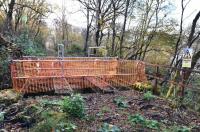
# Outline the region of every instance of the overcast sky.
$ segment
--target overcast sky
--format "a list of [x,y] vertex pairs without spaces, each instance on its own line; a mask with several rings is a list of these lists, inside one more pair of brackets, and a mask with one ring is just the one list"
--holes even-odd
[[[62,8],[62,5],[66,5],[65,6],[67,10],[67,17],[68,23],[69,23],[75,26],[80,27],[85,27],[86,25],[86,18],[81,10],[81,6],[77,0],[46,0],[54,6],[56,6],[60,8]],[[192,23],[192,21],[197,12],[200,10],[200,0],[191,0],[187,7],[185,11],[184,18],[184,25],[185,27]],[[175,10],[173,11],[172,12],[171,16],[176,19],[178,20],[180,19],[181,11],[181,0],[170,0],[175,6]],[[47,22],[49,26],[52,26],[53,24],[52,22],[55,17],[60,16],[60,11],[58,10],[54,10],[55,13],[49,15],[48,19],[47,17]],[[187,1],[189,0],[185,0]]]

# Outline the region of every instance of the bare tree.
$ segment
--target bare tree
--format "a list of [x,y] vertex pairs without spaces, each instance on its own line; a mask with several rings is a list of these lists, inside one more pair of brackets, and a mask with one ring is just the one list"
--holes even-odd
[[85,39],[84,45],[84,49],[85,55],[87,55],[88,47],[89,38],[90,34],[90,30],[93,19],[93,15],[90,21],[90,11],[88,7],[86,7],[87,9],[87,15],[86,13],[87,19],[87,25]]
[[62,6],[59,10],[61,11],[61,14],[57,15],[57,17],[58,18],[54,19],[54,24],[56,32],[56,39],[59,41],[56,43],[63,43],[65,48],[66,49],[69,45],[70,41],[69,38],[69,34],[70,30],[69,32],[71,26],[70,25],[68,22],[66,14],[68,13],[66,11],[65,0],[63,0]]
[[[152,40],[156,36],[158,28],[160,28],[164,27],[164,25],[162,21],[164,21],[167,15],[166,10],[164,13],[165,7],[166,5],[164,0],[147,0],[140,3],[139,1],[137,4],[137,10],[139,10],[141,14],[139,15],[138,20],[139,21],[137,26],[135,26],[132,32],[133,34],[133,41],[131,46],[126,48],[129,50],[131,50],[124,56],[129,59],[135,59],[144,60],[147,52],[154,51],[156,50],[154,49],[150,49]],[[166,14],[162,16],[164,17],[157,17],[161,14]]]
[[143,54],[141,54],[141,60],[145,60],[144,59],[146,55],[146,53],[150,45],[152,40],[156,33],[158,25],[158,19],[159,21],[158,16],[160,10],[159,7],[160,9],[160,4],[162,4],[162,2],[158,0],[156,0],[155,15],[155,24],[153,28],[153,30],[150,34],[147,39],[147,44],[145,46]]
[[1,13],[6,15],[5,16],[4,24],[2,32],[4,34],[15,35],[13,34],[17,35],[19,28],[22,24],[21,22],[23,16],[27,16],[27,19],[26,24],[32,25],[29,27],[31,31],[35,31],[35,35],[33,36],[37,36],[39,29],[41,25],[41,19],[42,21],[43,17],[46,17],[45,13],[46,14],[50,12],[49,6],[45,3],[45,0],[35,0],[31,1],[23,0],[11,0],[10,3],[6,3],[9,1],[6,1],[2,3],[4,8],[2,8]]
[[[198,39],[200,35],[200,31],[197,31],[197,33],[194,31],[196,30],[197,22],[200,18],[200,10],[196,15],[194,19],[193,20],[193,21],[189,37],[188,36],[187,46],[190,47],[194,44],[194,42]],[[192,61],[191,68],[192,69],[194,69],[197,63],[200,58],[200,50],[195,53],[194,54]],[[185,79],[187,80],[189,77],[191,73],[191,71],[187,71],[186,74]],[[196,35],[194,34],[196,33]]]
[[108,27],[106,27],[106,23],[112,19],[111,15],[112,15],[111,11],[112,7],[111,9],[112,4],[110,0],[88,0],[90,1],[86,0],[77,0],[85,7],[86,7],[87,10],[90,10],[92,16],[94,16],[94,23],[95,21],[94,25],[95,33],[94,37],[95,43],[96,46],[100,46],[103,38],[105,35],[103,34],[103,30]]
[[111,0],[112,4],[113,11],[112,11],[113,13],[111,25],[112,31],[112,36],[111,51],[112,53],[110,54],[114,56],[116,51],[115,46],[116,48],[115,44],[116,46],[115,42],[117,33],[115,32],[117,32],[116,29],[116,21],[119,15],[123,13],[125,6],[124,8],[125,2],[126,1],[121,2],[120,0]]
[[120,51],[119,55],[121,59],[123,55],[122,54],[122,47],[124,39],[124,36],[126,28],[127,21],[128,11],[130,4],[130,0],[126,0],[126,4],[125,8],[124,19],[122,30],[120,40]]
[[[181,0],[181,9],[182,9],[181,13],[180,26],[178,38],[176,44],[173,58],[170,65],[171,67],[173,65],[175,60],[178,60],[177,56],[178,58],[177,52],[178,54],[178,48],[179,48],[182,37],[183,29],[183,20],[184,12],[189,2],[189,0],[184,6],[184,0]],[[176,65],[177,66],[179,62],[176,62],[175,66]]]

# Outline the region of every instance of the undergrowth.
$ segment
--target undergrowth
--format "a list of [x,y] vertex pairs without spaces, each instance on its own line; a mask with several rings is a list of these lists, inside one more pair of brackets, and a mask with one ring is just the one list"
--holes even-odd
[[169,128],[163,130],[163,132],[191,132],[191,128],[190,128],[183,126],[175,126],[177,125],[173,126]]
[[124,98],[122,97],[118,97],[114,99],[113,102],[120,108],[127,108],[128,106],[128,105]]
[[159,122],[156,120],[151,120],[147,119],[141,115],[139,114],[134,114],[136,115],[132,115],[128,117],[128,119],[134,129],[139,128],[146,129],[144,128],[150,129],[157,130],[155,131],[170,132],[191,132],[192,128],[189,128],[185,126],[174,125],[172,126],[167,126],[162,123],[162,122],[163,121]]
[[129,121],[134,128],[137,124],[138,125],[142,127],[143,128],[157,129],[156,130],[160,129],[160,125],[158,121],[154,120],[150,120],[146,119],[141,115],[139,114],[135,114],[137,115],[132,115],[128,117]]
[[71,116],[74,117],[83,118],[85,115],[85,102],[83,98],[80,94],[75,94],[77,95],[73,95],[69,97],[66,97],[63,102],[62,106],[63,112],[65,112]]
[[[41,114],[40,120],[35,126],[32,130],[34,132],[48,132],[52,131],[59,132],[72,132],[76,130],[77,128],[77,127],[73,122],[72,124],[70,116],[71,117],[81,118],[85,117],[85,103],[83,98],[80,94],[76,94],[68,97],[65,97],[64,100],[58,101],[53,101],[45,100],[41,101],[41,106],[44,110]],[[57,108],[56,110],[54,107],[55,105]]]
[[152,93],[151,91],[147,91],[145,94],[144,92],[143,99],[149,101],[154,99],[155,97]]
[[100,129],[99,128],[98,132],[120,132],[121,131],[117,126],[106,123],[104,123]]
[[59,132],[73,132],[77,127],[76,125],[69,121],[69,120],[65,113],[58,112],[52,111],[44,111],[41,115],[42,121],[40,122],[34,127],[32,131],[35,132],[48,132],[52,131]]
[[141,91],[146,90],[152,90],[153,88],[150,82],[144,83],[138,82],[133,85],[134,89]]

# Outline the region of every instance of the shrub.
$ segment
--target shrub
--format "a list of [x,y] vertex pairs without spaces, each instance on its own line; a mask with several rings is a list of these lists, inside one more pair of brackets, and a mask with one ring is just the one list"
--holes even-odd
[[151,93],[153,92],[149,91],[145,93],[144,92],[143,99],[149,101],[155,98],[155,96]]
[[32,56],[44,56],[46,53],[45,47],[42,40],[43,40],[42,36],[38,36],[34,39],[32,39],[31,34],[30,36],[29,30],[27,27],[19,36],[15,38],[14,43],[15,43],[22,49],[23,53],[23,55]]
[[130,122],[133,126],[137,125],[141,125],[142,127],[154,129],[159,129],[160,125],[158,121],[154,120],[149,120],[145,119],[142,115],[138,114],[134,115],[129,116],[129,118],[128,118]]
[[145,118],[139,114],[135,114],[137,115],[132,115],[128,117],[129,120],[133,126],[137,124],[145,124]]
[[63,102],[63,106],[62,107],[64,112],[68,113],[70,116],[77,117],[81,118],[85,116],[85,103],[83,97],[79,94],[75,94],[77,95],[73,95],[70,97],[66,97]]

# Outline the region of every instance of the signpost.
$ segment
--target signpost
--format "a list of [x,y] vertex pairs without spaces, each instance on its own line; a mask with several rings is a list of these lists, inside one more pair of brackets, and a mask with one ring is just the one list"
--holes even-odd
[[189,47],[183,49],[183,55],[182,68],[191,68],[192,59],[193,53],[193,49],[191,48],[187,48]]
[[185,77],[186,72],[185,69],[190,68],[191,68],[192,60],[193,53],[193,49],[191,48],[187,48],[189,47],[183,49],[182,64],[182,69],[183,67],[182,71],[182,75],[181,80],[182,80],[181,85],[181,95],[183,99],[184,96],[184,91]]

